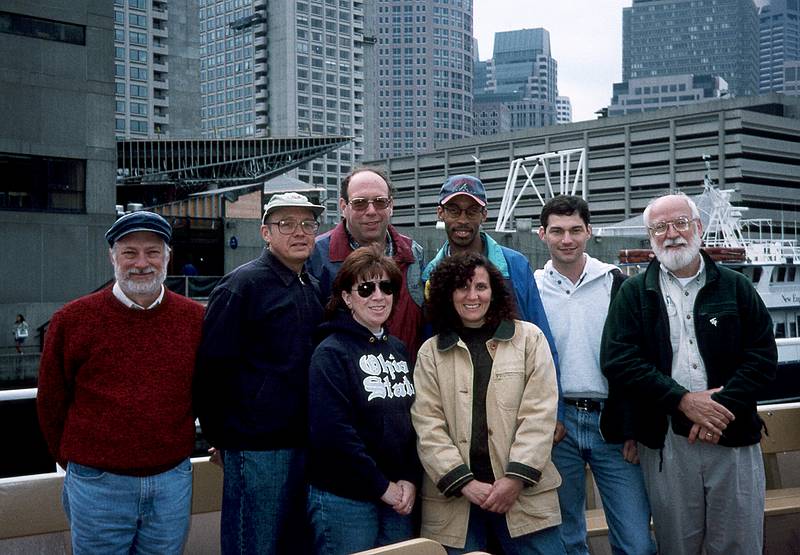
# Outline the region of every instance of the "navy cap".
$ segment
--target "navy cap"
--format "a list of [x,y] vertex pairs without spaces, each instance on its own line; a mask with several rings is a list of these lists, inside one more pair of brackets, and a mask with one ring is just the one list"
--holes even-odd
[[161,215],[147,211],[137,211],[125,215],[118,219],[108,230],[105,235],[109,245],[113,247],[114,243],[123,237],[133,232],[148,231],[156,234],[163,238],[165,242],[169,243],[171,239],[172,229],[169,223]]
[[449,177],[442,186],[440,191],[439,200],[441,206],[457,195],[467,195],[476,201],[480,206],[485,207],[487,203],[486,191],[481,181],[475,177],[467,175],[457,175]]

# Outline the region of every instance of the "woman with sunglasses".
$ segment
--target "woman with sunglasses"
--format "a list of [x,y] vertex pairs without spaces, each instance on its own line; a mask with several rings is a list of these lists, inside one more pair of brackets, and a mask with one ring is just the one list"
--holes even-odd
[[552,437],[555,427],[558,395],[555,370],[547,340],[541,330],[533,324],[514,319],[514,305],[501,273],[482,255],[470,252],[445,258],[431,275],[426,308],[437,335],[425,342],[418,355],[415,371],[416,398],[412,408],[412,418],[418,437],[418,452],[426,474],[422,487],[422,535],[443,543],[450,554],[484,550],[498,543],[506,555],[565,553],[557,526],[561,522],[557,491],[561,479],[551,460]]
[[345,260],[333,281],[331,298],[326,308],[326,321],[320,328],[321,342],[312,355],[309,380],[309,517],[312,525],[315,552],[324,555],[348,554],[412,538],[414,531],[411,515],[421,472],[415,449],[415,435],[409,415],[415,392],[406,349],[400,341],[387,333],[384,326],[392,312],[395,298],[403,278],[395,262],[373,246],[355,249]]

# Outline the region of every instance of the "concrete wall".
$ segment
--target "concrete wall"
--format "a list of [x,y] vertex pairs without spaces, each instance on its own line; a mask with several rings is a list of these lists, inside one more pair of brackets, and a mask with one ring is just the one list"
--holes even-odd
[[169,53],[168,57],[169,69],[169,135],[174,138],[184,138],[199,137],[201,133],[200,92],[200,57],[199,10],[197,0],[171,0],[169,4],[168,36]]
[[[0,210],[0,331],[0,350],[13,344],[11,326],[17,313],[23,313],[33,328],[38,327],[61,304],[95,289],[111,276],[103,234],[114,220],[116,151],[113,133],[113,3],[103,0],[5,0],[2,9],[14,13],[85,26],[86,46],[9,34],[0,34],[0,153],[68,158],[86,161],[85,214],[72,214]],[[35,335],[27,341],[36,343]]]

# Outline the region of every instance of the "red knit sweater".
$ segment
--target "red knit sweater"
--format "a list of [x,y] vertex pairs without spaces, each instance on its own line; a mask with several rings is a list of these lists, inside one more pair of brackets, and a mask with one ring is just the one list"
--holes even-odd
[[163,471],[190,455],[193,449],[195,432],[191,395],[196,351],[201,337],[203,306],[167,290],[161,304],[150,310],[129,309],[113,296],[110,287],[67,304],[54,314],[47,332],[39,373],[37,404],[40,426],[51,452],[61,464],[70,461],[123,474],[145,475]]

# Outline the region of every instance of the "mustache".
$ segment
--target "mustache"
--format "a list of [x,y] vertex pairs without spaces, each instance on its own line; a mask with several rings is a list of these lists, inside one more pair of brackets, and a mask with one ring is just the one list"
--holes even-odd
[[132,269],[127,272],[128,275],[142,275],[151,274],[156,272],[155,268],[151,266],[141,269]]
[[668,238],[664,240],[662,245],[663,247],[676,246],[684,246],[690,244],[687,240],[681,237],[677,237],[673,239]]

